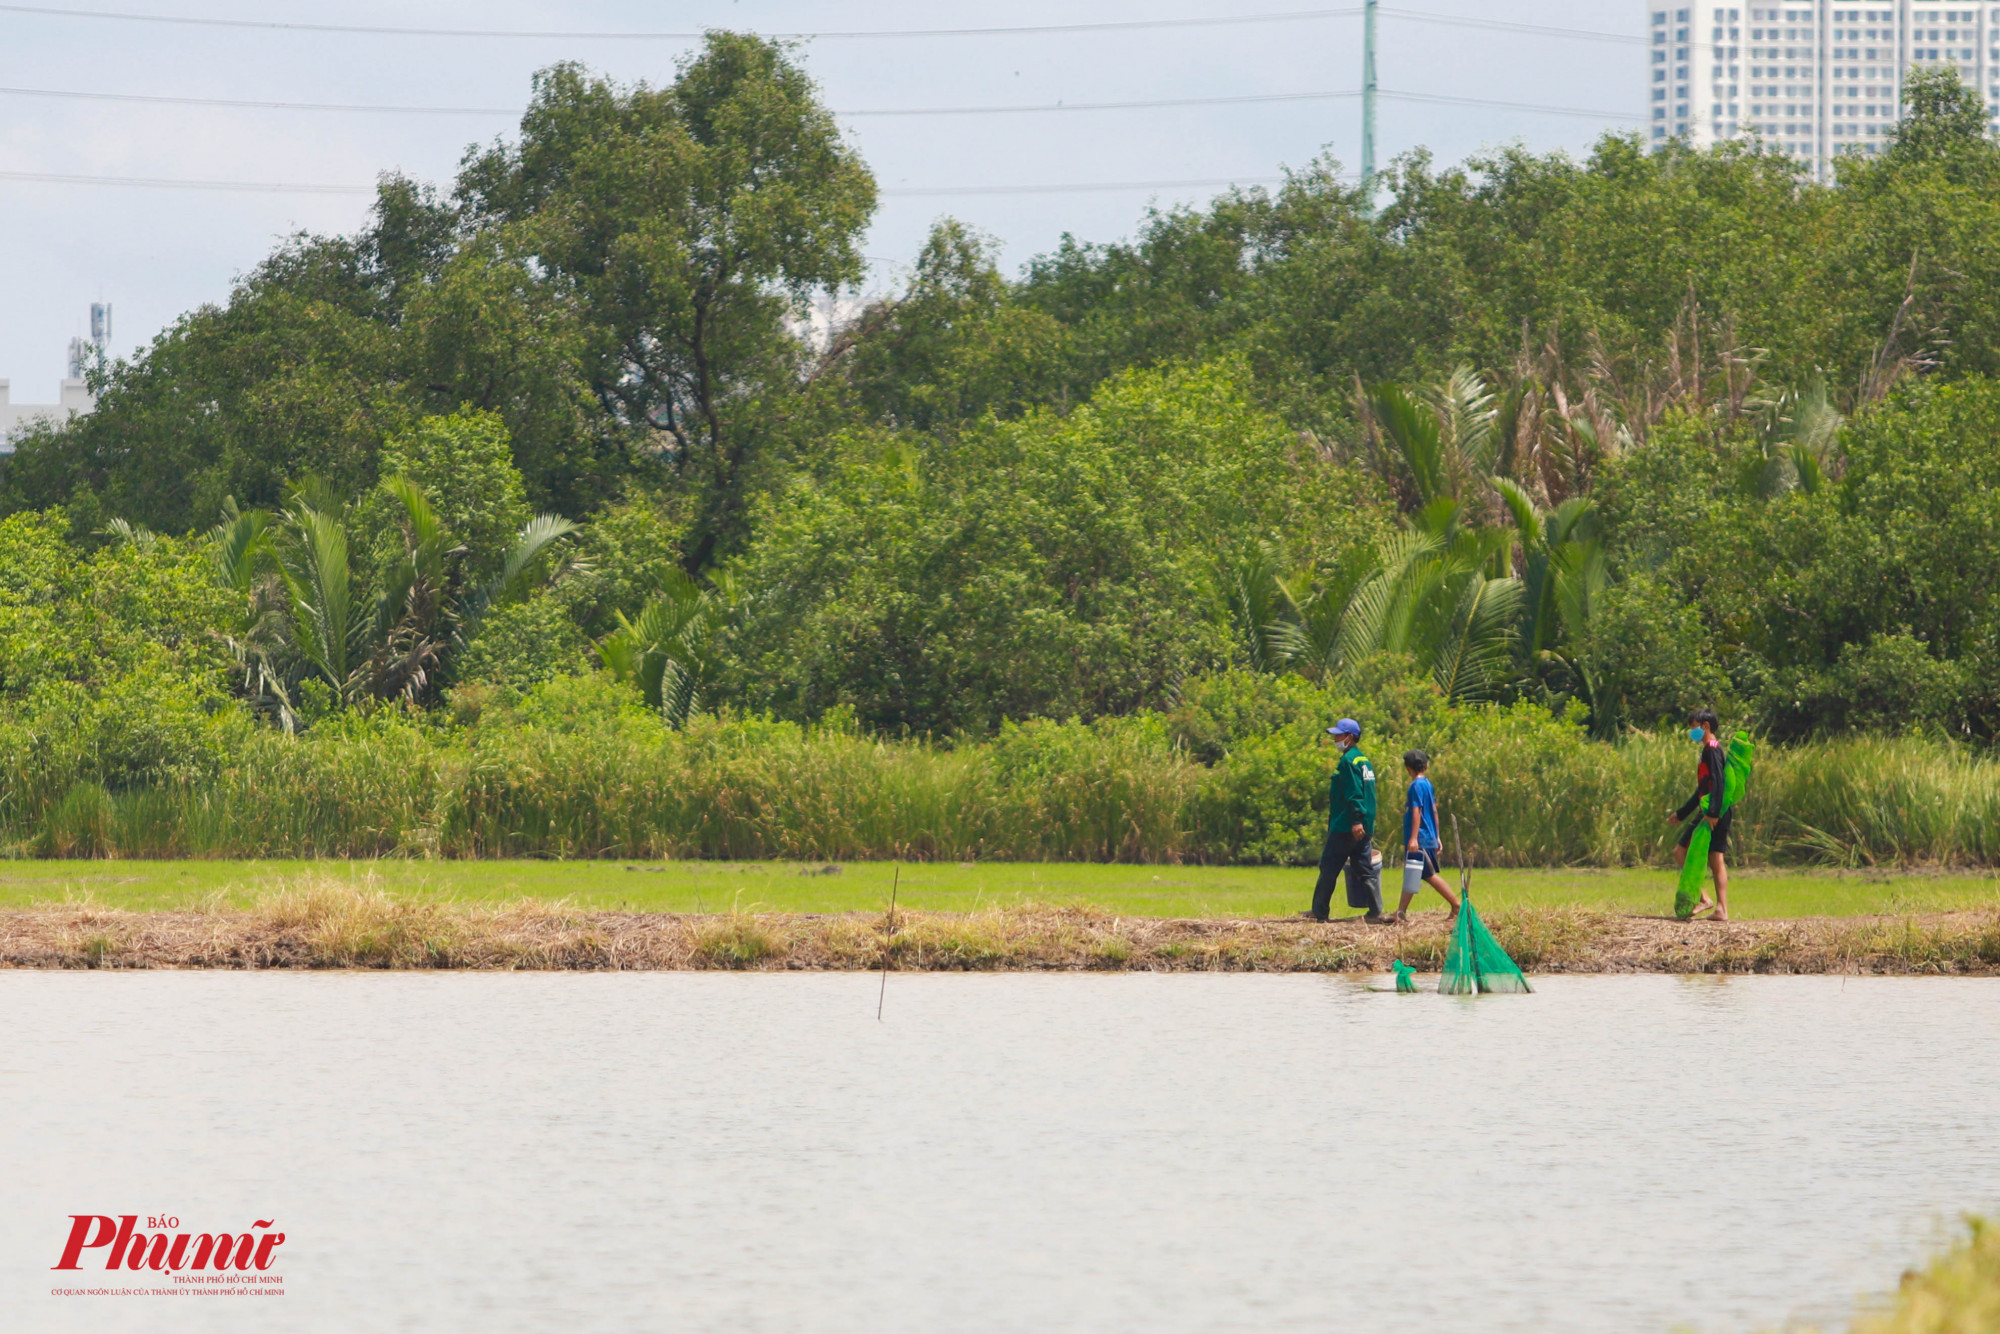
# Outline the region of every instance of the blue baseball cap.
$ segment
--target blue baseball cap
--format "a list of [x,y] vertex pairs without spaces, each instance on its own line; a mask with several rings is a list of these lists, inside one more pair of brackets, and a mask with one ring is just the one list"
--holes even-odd
[[1338,736],[1344,735],[1359,738],[1362,732],[1361,726],[1356,720],[1349,718],[1343,718],[1330,728],[1325,729],[1329,735]]

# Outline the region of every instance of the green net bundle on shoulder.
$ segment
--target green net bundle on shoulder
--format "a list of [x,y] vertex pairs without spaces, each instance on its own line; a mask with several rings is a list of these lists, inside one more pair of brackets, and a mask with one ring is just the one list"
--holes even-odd
[[1437,990],[1442,994],[1465,995],[1488,993],[1531,993],[1532,988],[1524,974],[1486,928],[1474,908],[1469,892],[1466,888]]

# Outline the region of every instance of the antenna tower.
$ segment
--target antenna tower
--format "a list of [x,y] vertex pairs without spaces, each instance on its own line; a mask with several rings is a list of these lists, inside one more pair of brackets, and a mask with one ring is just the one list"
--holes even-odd
[[1374,216],[1377,84],[1376,63],[1379,0],[1364,0],[1363,63],[1361,97],[1362,116],[1361,139],[1361,181],[1364,215]]

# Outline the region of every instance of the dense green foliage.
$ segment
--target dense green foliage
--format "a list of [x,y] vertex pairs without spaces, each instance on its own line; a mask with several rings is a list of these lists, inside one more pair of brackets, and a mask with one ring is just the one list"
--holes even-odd
[[[517,138],[470,151],[449,191],[388,177],[360,235],[293,237],[219,304],[191,312],[132,360],[96,368],[94,413],[26,433],[0,479],[0,807],[19,844],[49,844],[59,811],[166,811],[186,847],[448,847],[462,851],[875,849],[1294,861],[1310,851],[1314,720],[1346,700],[1378,709],[1369,733],[1443,747],[1488,857],[1629,860],[1651,855],[1631,802],[1665,797],[1649,744],[1595,746],[1714,703],[1730,720],[1829,757],[1851,732],[1923,734],[1905,753],[1941,794],[1916,856],[1986,859],[1977,750],[2000,734],[2000,158],[1977,98],[1947,75],[1913,74],[1907,119],[1884,156],[1846,159],[1826,184],[1752,145],[1657,150],[1611,135],[1583,161],[1510,149],[1449,169],[1413,154],[1383,178],[1391,202],[1373,215],[1322,161],[1285,184],[1149,217],[1126,243],[1065,242],[1009,280],[977,234],[942,220],[901,292],[813,321],[811,303],[852,291],[876,188],[791,50],[719,32],[665,86],[621,88],[567,65],[540,74]],[[901,810],[831,842],[781,819],[746,843],[694,817],[532,812],[498,795],[514,747],[567,746],[531,710],[601,688],[629,702],[586,767],[666,802],[665,775],[722,772],[725,753],[883,766],[936,786],[937,818]],[[358,829],[189,812],[314,779],[446,805],[421,818],[355,813]],[[1772,811],[1753,845],[1775,855],[1874,856],[1907,842],[1840,797]],[[1136,776],[1124,825],[1034,805],[1085,772]],[[1522,773],[1557,775],[1575,814],[1539,814],[1501,794]],[[384,789],[352,776],[366,746],[381,747]],[[1223,725],[1263,693],[1259,723]],[[585,764],[562,750],[538,774]]]
[[1319,465],[1274,415],[1254,407],[1230,366],[1121,375],[1069,415],[1039,409],[1013,421],[980,420],[941,447],[919,448],[903,437],[870,432],[847,442],[825,474],[764,502],[754,539],[731,571],[756,596],[735,639],[738,698],[798,718],[850,704],[871,727],[988,731],[1006,717],[1118,714],[1169,697],[1174,680],[1234,657],[1230,573],[1270,536],[1334,558],[1373,548],[1385,522],[1363,505],[1363,480]]

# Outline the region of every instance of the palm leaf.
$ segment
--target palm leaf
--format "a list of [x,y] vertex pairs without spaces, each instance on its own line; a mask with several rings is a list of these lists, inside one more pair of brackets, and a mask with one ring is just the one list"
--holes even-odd
[[1339,661],[1345,666],[1377,652],[1408,652],[1426,586],[1435,577],[1445,544],[1437,533],[1413,530],[1393,536],[1385,546],[1380,567],[1356,588],[1342,616],[1336,650]]
[[1229,577],[1229,597],[1242,634],[1245,654],[1253,671],[1274,671],[1291,659],[1304,642],[1295,625],[1286,618],[1287,598],[1278,573],[1284,561],[1281,549],[1267,540],[1239,563]]
[[634,619],[618,613],[619,628],[598,642],[599,660],[614,678],[634,686],[647,706],[659,711],[668,726],[679,729],[700,706],[702,697],[717,668],[714,640],[729,611],[728,597],[677,570],[667,575],[661,592]]
[[1524,487],[1512,478],[1495,476],[1488,479],[1499,495],[1511,519],[1524,552],[1531,552],[1543,544],[1544,537],[1542,512]]
[[1548,546],[1553,548],[1570,541],[1584,539],[1595,535],[1598,528],[1599,512],[1593,498],[1585,496],[1575,496],[1563,501],[1549,514],[1545,540]]
[[493,602],[509,600],[520,595],[535,563],[553,544],[578,531],[578,526],[569,520],[553,514],[544,514],[531,519],[523,528],[504,558],[501,571],[493,583],[493,591],[488,600]]
[[465,597],[459,611],[458,641],[462,643],[472,637],[487,612],[495,606],[518,599],[528,592],[542,566],[539,561],[555,544],[579,530],[578,525],[557,515],[545,514],[531,519],[522,529],[504,557],[500,571],[493,579]]
[[1553,592],[1567,638],[1572,645],[1580,644],[1588,627],[1594,604],[1609,580],[1605,551],[1600,540],[1592,539],[1588,541],[1567,543],[1553,551],[1551,560]]
[[1522,584],[1515,578],[1489,578],[1476,571],[1461,576],[1445,632],[1429,665],[1434,680],[1447,697],[1456,700],[1481,697],[1489,692],[1511,656],[1522,599]]
[[1449,494],[1464,497],[1473,479],[1491,474],[1497,453],[1499,413],[1495,396],[1472,366],[1460,364],[1433,394],[1440,426],[1440,466]]
[[1419,502],[1427,504],[1447,492],[1440,442],[1440,424],[1434,410],[1396,384],[1380,383],[1366,389],[1367,406],[1383,436],[1393,447],[1414,483]]
[[272,516],[262,511],[240,512],[233,497],[225,502],[224,520],[209,532],[209,555],[219,581],[223,586],[245,595],[250,592],[260,568],[270,553],[269,533],[272,525]]
[[281,570],[289,598],[292,629],[303,657],[345,698],[351,688],[354,624],[347,535],[343,523],[304,504],[294,507],[292,522],[295,539]]
[[109,520],[100,532],[112,539],[115,545],[135,548],[141,551],[151,551],[158,545],[158,535],[142,525],[136,525],[121,516]]
[[445,551],[446,534],[441,521],[417,484],[407,477],[398,475],[384,480],[380,487],[401,505],[406,545],[411,552],[420,554],[419,564],[425,564],[441,558]]

